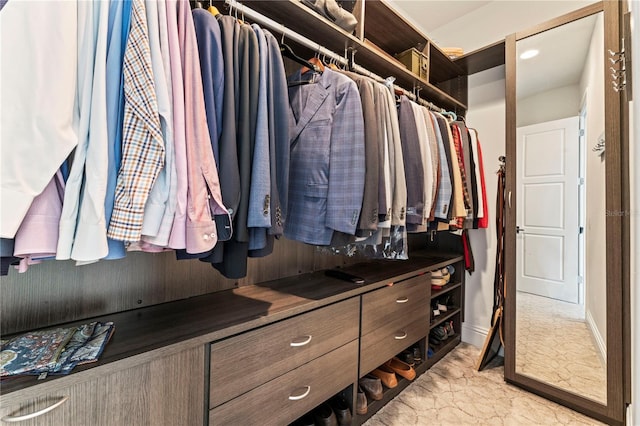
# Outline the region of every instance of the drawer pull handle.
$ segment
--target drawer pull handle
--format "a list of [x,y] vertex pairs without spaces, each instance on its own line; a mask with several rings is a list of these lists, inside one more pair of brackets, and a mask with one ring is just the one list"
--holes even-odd
[[35,418],[53,410],[65,403],[69,398],[68,396],[62,396],[58,401],[47,407],[29,414],[22,415],[18,416],[9,416],[11,415],[6,416],[1,419],[4,422],[12,423],[19,422]]
[[289,398],[289,400],[294,401],[300,400],[306,397],[310,392],[311,388],[310,386],[306,386],[303,388],[297,389],[298,390],[302,390],[304,389],[304,392],[300,394],[296,395],[291,395],[287,398]]
[[405,339],[408,335],[407,332],[403,331],[402,330],[401,334],[397,334],[393,337],[397,340],[401,340]]
[[403,303],[407,303],[409,300],[409,298],[407,297],[403,297],[403,298],[398,299],[397,298],[396,303],[402,304]]
[[312,339],[312,335],[305,335],[307,336],[302,336],[297,338],[293,340],[290,344],[291,347],[299,347],[307,345],[311,340]]

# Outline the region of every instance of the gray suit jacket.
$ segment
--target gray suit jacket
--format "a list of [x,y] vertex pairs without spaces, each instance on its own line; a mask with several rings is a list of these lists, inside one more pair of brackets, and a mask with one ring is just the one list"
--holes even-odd
[[[384,182],[380,182],[381,162],[384,158],[384,148],[382,144],[385,141],[380,139],[380,120],[374,100],[374,91],[373,84],[370,78],[350,72],[342,72],[356,83],[360,96],[363,114],[364,124],[365,158],[365,183],[363,197],[363,202],[356,235],[360,237],[368,237],[378,228],[379,201],[380,189],[384,190]],[[382,212],[386,212],[386,203]]]
[[[327,68],[321,75],[316,76],[316,83],[294,86],[288,90],[291,108],[290,121],[291,136],[290,181],[288,212],[284,235],[288,238],[311,244],[330,245],[334,230],[353,235],[356,230],[362,204],[365,174],[364,127],[360,97],[355,83],[347,77]],[[290,77],[290,82],[313,78],[310,72],[303,75],[299,71]]]
[[418,135],[415,118],[411,102],[406,96],[402,96],[398,112],[405,172],[407,191],[407,205],[406,220],[407,226],[410,224],[416,224],[421,225],[423,221],[424,199],[424,173]]
[[267,96],[267,72],[269,58],[267,52],[267,43],[262,29],[254,23],[252,27],[257,37],[259,48],[259,72],[258,105],[254,148],[252,164],[248,214],[249,240],[249,250],[262,249],[266,246],[267,235],[266,229],[271,227],[270,199],[271,183],[269,141],[269,130]]

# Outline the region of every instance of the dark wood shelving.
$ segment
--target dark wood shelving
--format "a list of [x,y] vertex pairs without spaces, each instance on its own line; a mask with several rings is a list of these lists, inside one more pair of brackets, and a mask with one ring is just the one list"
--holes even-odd
[[[398,14],[385,0],[369,0],[365,2],[365,37],[385,51],[394,54],[400,53],[411,48],[415,48],[421,51],[428,47],[428,39],[411,23]],[[371,29],[369,32],[367,28]]]
[[431,300],[433,300],[461,286],[463,284],[460,282],[450,282],[444,286],[439,290],[431,290]]
[[468,53],[456,58],[453,62],[460,66],[464,73],[468,75],[483,71],[498,66],[505,64],[505,41],[501,40],[485,47]]
[[[325,48],[338,54],[351,49],[354,53],[354,62],[377,75],[384,78],[391,76],[396,78],[395,83],[409,91],[420,88],[420,96],[434,103],[440,107],[452,110],[466,110],[466,104],[457,99],[442,89],[412,73],[400,62],[389,53],[395,50],[380,46],[369,37],[374,34],[365,32],[369,40],[360,40],[353,35],[346,32],[325,18],[298,1],[292,0],[277,1],[277,8],[272,1],[258,0],[244,1],[246,6],[277,22],[282,22],[284,27],[318,43]],[[365,2],[365,16],[369,7],[373,9],[369,13],[369,17],[376,16],[376,11],[385,14],[387,24],[405,22],[403,18],[396,13],[383,2],[375,0]],[[445,57],[437,59],[438,66],[448,68],[436,72],[436,76],[447,77],[457,73],[459,67]],[[418,31],[411,27],[410,33],[415,35]],[[287,40],[286,31],[283,39]],[[434,72],[434,65],[429,72]],[[380,27],[376,27],[376,31],[380,31]],[[288,42],[294,45],[293,41]]]
[[430,330],[434,329],[436,327],[446,321],[450,319],[457,314],[462,310],[458,307],[453,307],[453,311],[447,311],[445,315],[442,314],[437,317],[438,319],[430,323]]
[[434,353],[431,358],[427,358],[425,364],[427,364],[427,368],[430,368],[440,360],[456,346],[461,342],[461,333],[456,333],[455,335],[449,338],[445,341],[439,345],[428,345],[434,349]]

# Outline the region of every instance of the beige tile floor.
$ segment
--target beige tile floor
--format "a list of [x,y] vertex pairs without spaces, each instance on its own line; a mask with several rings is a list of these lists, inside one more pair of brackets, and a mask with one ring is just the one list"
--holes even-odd
[[516,372],[523,374],[597,401],[606,403],[606,371],[605,364],[598,350],[593,336],[584,319],[584,309],[579,305],[569,303],[518,291],[517,297],[516,346]]
[[389,403],[378,412],[365,424],[369,426],[452,425],[505,425],[509,426],[544,425],[598,425],[602,424],[562,406],[508,384],[503,380],[503,367],[497,358],[493,361],[482,372],[477,372],[474,367],[480,352],[479,348],[462,342],[455,349],[429,370],[418,378]]

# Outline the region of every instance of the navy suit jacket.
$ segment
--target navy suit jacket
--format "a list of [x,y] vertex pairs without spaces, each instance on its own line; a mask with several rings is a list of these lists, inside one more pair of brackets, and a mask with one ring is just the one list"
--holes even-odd
[[[360,96],[355,83],[346,76],[326,68],[322,75],[315,75],[316,83],[289,87],[289,97],[291,109],[290,120],[290,173],[288,211],[284,234],[287,238],[317,245],[330,245],[334,230],[353,235],[356,230],[362,204],[365,178],[364,124]],[[302,74],[298,71],[288,79],[293,82],[313,78],[311,73]]]

